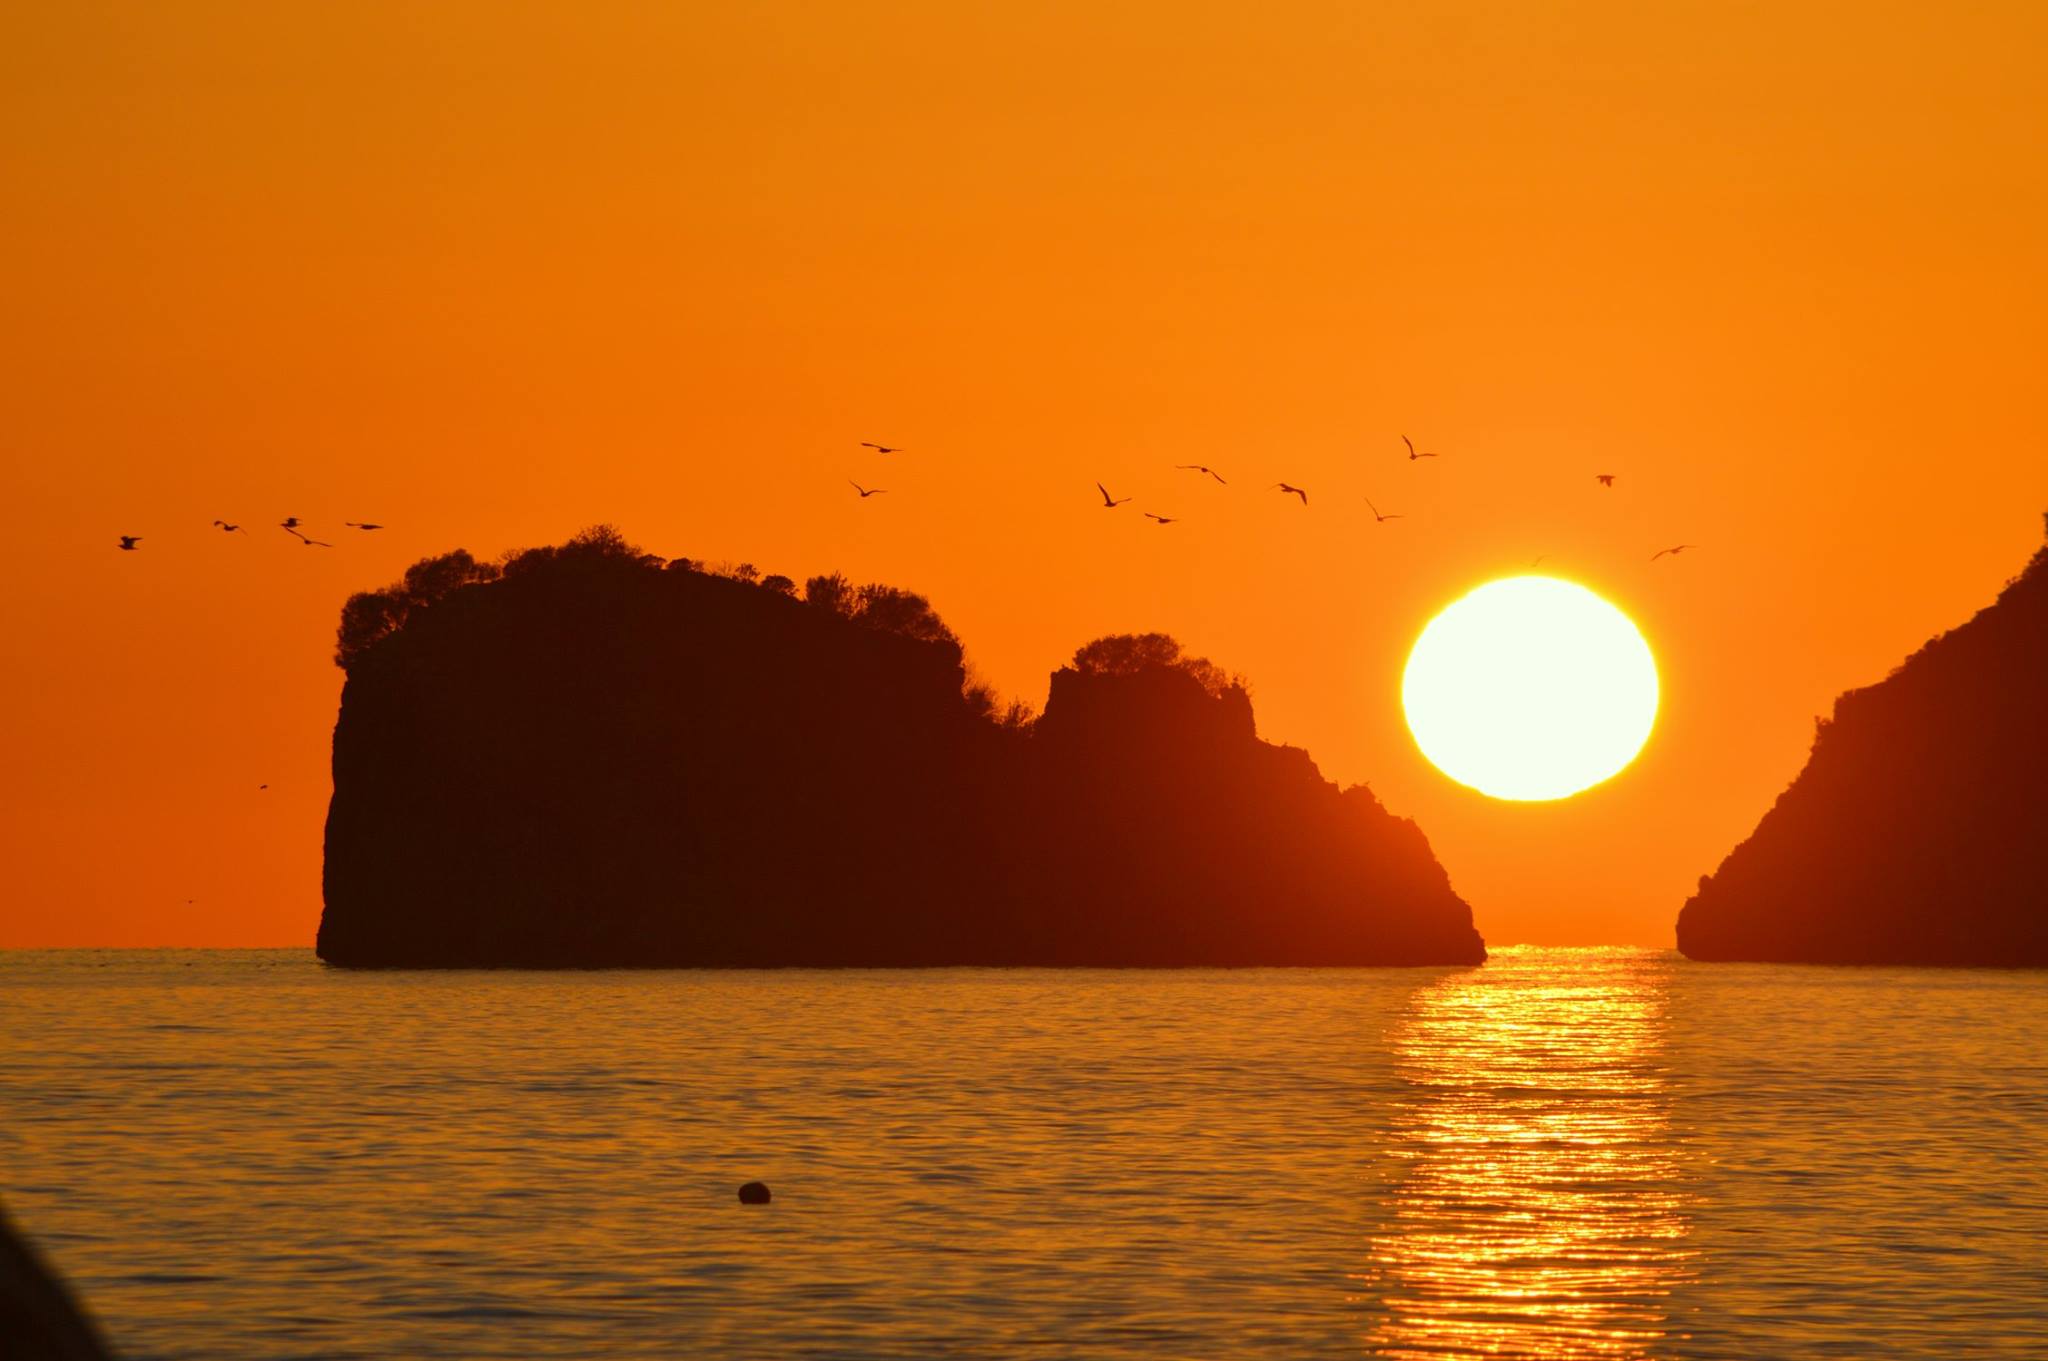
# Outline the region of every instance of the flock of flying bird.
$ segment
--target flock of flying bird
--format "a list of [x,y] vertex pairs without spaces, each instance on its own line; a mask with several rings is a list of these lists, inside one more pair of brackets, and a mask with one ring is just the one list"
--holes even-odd
[[[310,547],[335,547],[332,542],[311,537],[302,531],[304,522],[295,516],[287,516],[278,526]],[[1212,467],[1200,463],[1173,465],[1179,470],[1190,471],[1213,479],[1218,485],[1228,485],[1226,479]],[[1267,489],[1297,497],[1305,508],[1309,504],[1308,490],[1281,480]],[[1099,480],[1096,484],[1104,509],[1114,509],[1131,502],[1132,497],[1115,497]],[[1418,450],[1410,438],[1402,436],[1409,462],[1440,457],[1437,453]],[[1401,513],[1382,513],[1369,497],[1364,499],[1377,525],[1405,518]],[[868,487],[849,478],[849,482],[861,500],[888,493],[886,488]],[[884,455],[905,452],[905,447],[862,441],[860,446]],[[118,548],[123,551],[137,551],[142,535],[118,535]],[[1649,559],[1653,562],[1667,555],[1675,556],[1696,545],[1680,544],[1660,550]],[[1162,527],[1177,523],[1180,517],[1147,512],[1140,513]],[[211,524],[225,533],[247,533],[242,525],[217,519]],[[344,527],[366,532],[381,530],[382,524],[367,522],[344,522]],[[1617,474],[1598,472],[1593,478],[1602,488],[1613,489]]]
[[[1225,478],[1211,466],[1197,463],[1174,465],[1177,470],[1191,471],[1211,478],[1220,485],[1228,485]],[[1115,496],[1098,480],[1095,484],[1104,509],[1115,509],[1130,502],[1133,498]],[[1305,508],[1310,498],[1306,489],[1281,480],[1267,489],[1298,497]],[[1418,450],[1410,438],[1402,435],[1409,462],[1440,457],[1437,453]],[[1404,518],[1403,514],[1381,512],[1368,496],[1365,501],[1377,525]],[[863,441],[860,446],[884,454],[904,452],[903,447]],[[848,479],[862,500],[887,492],[885,488],[870,488]],[[1651,556],[1652,563],[1667,555],[1677,555],[1696,545],[1680,544],[1660,550]],[[1173,525],[1180,518],[1142,511],[1144,516],[1161,526]],[[1603,488],[1612,490],[1618,475],[1610,473],[1596,473],[1593,479]]]
[[[305,523],[296,516],[288,516],[279,524],[280,528],[300,540],[304,546],[333,548],[333,542],[313,538],[301,531]],[[143,535],[118,535],[118,548],[123,551],[137,551]],[[225,533],[248,533],[242,524],[215,519],[211,525]],[[366,532],[380,530],[385,527],[378,523],[364,522],[344,522],[344,527]]]

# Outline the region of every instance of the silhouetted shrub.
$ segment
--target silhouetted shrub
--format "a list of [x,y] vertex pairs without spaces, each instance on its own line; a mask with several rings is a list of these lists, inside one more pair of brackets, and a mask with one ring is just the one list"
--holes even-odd
[[1193,678],[1211,694],[1220,694],[1233,683],[1222,669],[1206,658],[1185,655],[1181,644],[1168,634],[1151,633],[1107,635],[1084,645],[1075,651],[1072,666],[1086,676],[1127,676],[1151,669],[1176,670]]
[[600,523],[585,528],[570,538],[560,549],[561,556],[578,558],[641,561],[650,556],[637,546],[630,543],[616,527],[608,523]]
[[1180,664],[1182,645],[1168,634],[1153,633],[1106,635],[1077,648],[1071,664],[1084,675],[1130,675],[1149,668],[1170,668]]
[[659,570],[668,565],[667,560],[648,553],[628,541],[613,525],[597,524],[580,531],[560,546],[535,548],[508,552],[502,559],[503,574],[509,578],[521,578],[548,571],[605,570],[628,566]]
[[444,555],[423,559],[408,568],[400,585],[392,593],[401,595],[409,607],[416,608],[432,605],[461,587],[496,580],[501,570],[494,564],[477,562],[467,550],[459,549]]
[[559,549],[551,545],[528,549],[507,551],[501,558],[499,563],[503,576],[508,579],[516,579],[544,570],[555,562],[559,554]]
[[406,610],[403,601],[384,591],[356,593],[344,603],[337,637],[336,664],[346,669],[367,649],[399,629],[405,620]]
[[1004,705],[996,689],[973,664],[962,659],[962,694],[966,707],[974,717],[1011,731],[1027,729],[1036,716],[1032,707],[1020,700]]
[[809,604],[841,616],[851,615],[854,607],[854,591],[844,574],[833,573],[810,577],[805,584],[804,600]]
[[465,549],[421,560],[408,568],[402,580],[379,591],[357,593],[344,604],[337,636],[336,663],[346,670],[372,646],[402,629],[413,611],[430,607],[465,586],[497,580],[502,573],[497,565],[477,562]]
[[920,594],[880,584],[870,583],[859,588],[854,618],[870,628],[927,642],[957,643],[957,638],[938,616],[926,598]]
[[[465,586],[499,580],[528,580],[542,574],[626,570],[706,572],[703,562],[687,558],[666,559],[643,551],[611,524],[597,524],[582,530],[561,545],[508,551],[495,563],[479,563],[465,549],[422,560],[408,568],[403,579],[381,591],[358,593],[345,604],[337,641],[336,662],[346,670],[370,647],[404,628],[412,611],[430,606]],[[924,596],[881,584],[856,587],[840,573],[810,577],[802,597],[812,605],[872,629],[925,642],[958,643]],[[720,563],[708,573],[791,597],[797,595],[794,581],[783,574],[764,577],[753,563]],[[981,712],[992,715],[997,702],[991,691]]]

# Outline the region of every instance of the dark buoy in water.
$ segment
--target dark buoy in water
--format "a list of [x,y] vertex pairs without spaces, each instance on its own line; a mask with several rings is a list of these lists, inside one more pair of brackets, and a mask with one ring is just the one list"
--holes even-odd
[[756,1205],[769,1203],[771,1199],[771,1192],[764,1182],[752,1181],[742,1185],[738,1192],[739,1201],[743,1204]]

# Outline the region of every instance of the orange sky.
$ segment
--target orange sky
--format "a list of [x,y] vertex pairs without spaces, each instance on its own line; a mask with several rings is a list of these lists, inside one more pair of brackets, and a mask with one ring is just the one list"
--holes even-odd
[[[929,593],[997,687],[1042,703],[1047,671],[1096,633],[1159,627],[1252,679],[1261,729],[1421,822],[1490,941],[1670,943],[1676,908],[1799,768],[1818,712],[1989,600],[2036,546],[2048,500],[2048,411],[2040,397],[2048,313],[2048,8],[2032,4],[1212,3],[422,4],[16,5],[0,15],[0,396],[9,590],[0,604],[0,945],[310,944],[317,916],[338,604],[431,551],[529,546],[608,518],[653,551],[887,580]],[[1397,694],[1406,647],[1435,607],[1538,554],[1633,614],[1661,659],[1666,707],[1643,758],[1614,782],[1557,805],[1495,804],[1436,775],[1404,733]],[[308,551],[271,526],[290,513],[323,530],[366,517],[392,528]],[[1310,489],[1309,509],[1262,488],[1281,477]],[[1096,478],[1140,503],[1102,512]],[[887,462],[856,448],[866,438],[910,447]],[[1403,431],[1445,457],[1410,466]],[[1169,465],[1215,464],[1227,490]],[[1360,498],[1410,518],[1375,528]],[[844,479],[892,489],[863,504]],[[1159,531],[1131,510],[1183,515]]]

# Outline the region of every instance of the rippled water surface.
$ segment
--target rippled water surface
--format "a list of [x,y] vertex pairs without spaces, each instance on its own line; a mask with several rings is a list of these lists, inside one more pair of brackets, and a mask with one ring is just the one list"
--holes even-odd
[[[1696,966],[1659,951],[1523,949],[1469,970],[1156,972],[344,973],[296,952],[0,953],[0,1195],[132,1357],[1047,1356],[2048,1357],[2048,973]],[[772,1206],[740,1207],[734,1188],[755,1177],[775,1188]]]

